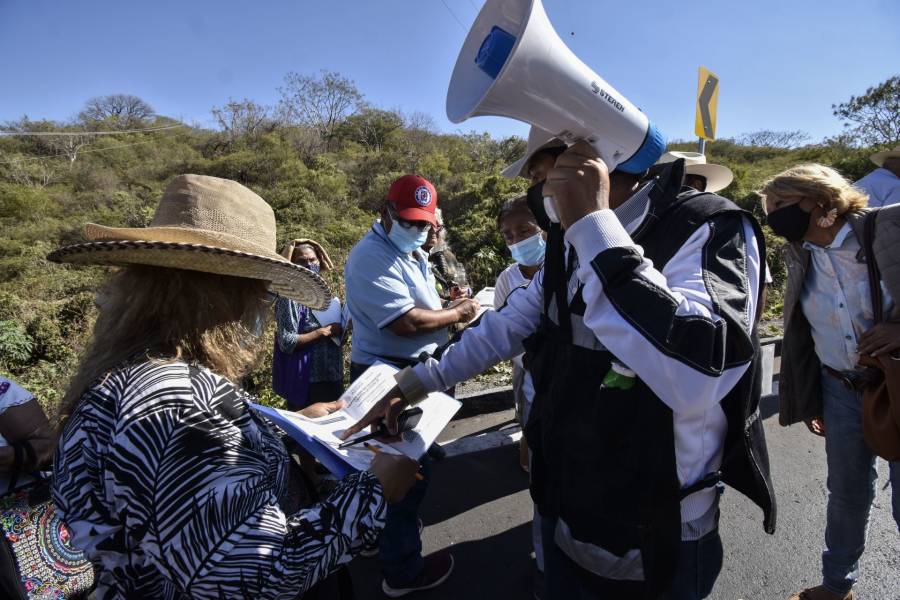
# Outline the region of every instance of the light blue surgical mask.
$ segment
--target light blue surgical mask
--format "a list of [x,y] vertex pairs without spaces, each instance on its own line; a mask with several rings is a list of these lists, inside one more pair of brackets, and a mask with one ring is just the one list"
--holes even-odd
[[429,234],[430,228],[426,227],[422,231],[415,227],[407,228],[400,226],[395,222],[388,233],[388,237],[393,244],[402,252],[409,253],[421,247],[427,240]]
[[512,245],[508,246],[514,260],[519,264],[523,266],[532,267],[540,265],[544,260],[546,243],[542,235],[539,233],[533,236]]

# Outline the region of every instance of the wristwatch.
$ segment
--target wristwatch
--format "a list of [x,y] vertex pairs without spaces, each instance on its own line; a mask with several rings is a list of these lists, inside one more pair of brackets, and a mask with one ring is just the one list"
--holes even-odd
[[407,367],[395,374],[395,381],[403,396],[411,405],[416,405],[426,398],[428,394],[422,382],[411,367]]

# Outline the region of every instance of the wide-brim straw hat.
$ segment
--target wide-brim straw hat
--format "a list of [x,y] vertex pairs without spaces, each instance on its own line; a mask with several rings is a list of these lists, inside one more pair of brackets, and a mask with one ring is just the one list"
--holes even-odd
[[334,269],[334,265],[329,255],[323,246],[318,242],[309,238],[296,238],[287,243],[282,250],[281,255],[288,260],[293,262],[293,255],[296,247],[305,245],[311,247],[319,260],[321,272],[330,271]]
[[273,209],[260,196],[237,182],[214,177],[188,174],[175,177],[166,188],[149,228],[118,228],[89,223],[84,228],[85,243],[62,247],[50,253],[47,259],[56,262],[123,266],[137,264],[188,270],[269,281],[271,291],[317,309],[325,309],[331,298],[331,293],[324,281],[312,271],[292,263],[276,252],[276,225]]
[[870,156],[870,160],[879,167],[882,167],[885,161],[889,158],[895,157],[900,158],[900,145],[891,150],[887,150],[875,153]]
[[685,175],[691,174],[704,177],[707,183],[705,191],[713,193],[720,191],[730,185],[734,177],[730,169],[722,165],[708,163],[704,153],[671,151],[663,154],[656,164],[662,164],[672,162],[679,159],[685,159]]
[[562,147],[566,146],[565,142],[559,139],[553,134],[545,130],[535,126],[531,126],[527,142],[526,152],[521,158],[506,167],[502,172],[502,176],[512,179],[519,177],[529,178],[526,168],[532,156],[537,152],[547,148]]

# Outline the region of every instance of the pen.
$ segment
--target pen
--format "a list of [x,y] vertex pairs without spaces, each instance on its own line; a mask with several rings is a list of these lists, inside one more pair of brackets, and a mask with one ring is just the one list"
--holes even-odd
[[[375,454],[381,453],[381,449],[375,446],[368,443],[369,442],[364,442],[365,448],[369,450]],[[420,481],[425,480],[421,473],[417,472],[415,475],[416,480]]]

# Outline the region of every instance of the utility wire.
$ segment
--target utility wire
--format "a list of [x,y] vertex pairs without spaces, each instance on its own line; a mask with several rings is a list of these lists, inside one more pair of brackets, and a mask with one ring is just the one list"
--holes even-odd
[[151,132],[160,131],[183,127],[186,125],[182,124],[175,124],[166,126],[151,128],[126,130],[112,131],[78,131],[74,132],[70,131],[54,132],[27,132],[5,131],[0,131],[0,135],[15,136],[27,136],[31,137],[42,136],[91,136],[114,135]]
[[475,3],[473,0],[469,0],[469,3],[473,8],[476,12],[476,14],[480,13],[480,9]]
[[[137,142],[112,146],[104,148],[100,148],[80,150],[76,153],[79,155],[86,153],[107,151],[127,147],[151,143],[158,141],[160,138],[153,138],[153,139]],[[0,162],[0,164],[10,164],[18,162],[36,160],[49,159],[63,157],[69,157],[70,153],[57,153],[59,154],[46,155],[27,157]]]
[[445,7],[452,17],[458,24],[465,33],[467,29],[455,14],[450,8],[445,1],[446,0],[441,0],[441,2]]

